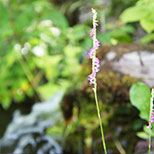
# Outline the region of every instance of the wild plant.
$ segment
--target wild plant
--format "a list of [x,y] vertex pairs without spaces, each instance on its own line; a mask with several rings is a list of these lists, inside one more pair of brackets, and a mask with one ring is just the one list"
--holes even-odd
[[90,83],[90,85],[94,85],[93,86],[92,90],[93,89],[96,105],[97,112],[100,126],[101,133],[103,145],[104,150],[105,154],[107,154],[107,151],[104,137],[104,133],[103,128],[102,121],[100,113],[100,110],[97,97],[97,89],[96,74],[100,69],[99,70],[100,65],[100,61],[99,60],[96,56],[96,51],[99,47],[100,46],[100,42],[98,40],[96,36],[96,28],[98,25],[97,14],[96,10],[92,8],[93,18],[93,27],[90,34],[91,38],[93,41],[93,46],[90,50],[88,54],[88,56],[91,60],[92,58],[92,73],[87,77],[89,77],[88,79]]

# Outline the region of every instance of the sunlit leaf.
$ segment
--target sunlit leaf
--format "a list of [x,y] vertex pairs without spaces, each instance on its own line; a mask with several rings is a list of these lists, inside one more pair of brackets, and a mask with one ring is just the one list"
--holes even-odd
[[141,118],[147,120],[148,122],[149,118],[150,105],[150,101],[151,95],[150,90],[144,83],[140,82],[139,82],[135,84],[131,87],[130,92],[130,98],[132,105],[134,105],[140,112],[140,116]]
[[154,19],[152,18],[153,19],[148,19],[144,20],[146,19],[141,20],[140,24],[141,22],[141,25],[146,32],[151,33],[154,29]]
[[127,9],[121,14],[120,18],[124,23],[131,22],[135,22],[140,20],[146,17],[150,14],[150,11],[147,10],[147,8],[140,6],[141,7],[137,6],[132,6],[134,7],[131,7]]
[[148,134],[144,132],[139,132],[138,131],[137,136],[143,139],[148,139]]

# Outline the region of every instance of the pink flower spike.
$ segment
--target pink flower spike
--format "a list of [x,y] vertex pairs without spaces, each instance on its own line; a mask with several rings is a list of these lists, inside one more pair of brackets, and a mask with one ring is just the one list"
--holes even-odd
[[92,65],[93,71],[88,77],[88,81],[89,79],[90,85],[97,83],[96,82],[96,76],[95,78],[96,73],[100,70],[99,67],[100,67],[100,63],[99,59],[95,56],[96,54],[96,50],[99,48],[100,44],[100,43],[96,37],[96,28],[98,25],[98,20],[96,20],[97,15],[96,11],[92,9],[93,14],[94,12],[93,19],[93,28],[91,29],[90,36],[93,40],[93,48],[89,50],[91,51],[88,52],[88,56],[91,60],[92,58]]

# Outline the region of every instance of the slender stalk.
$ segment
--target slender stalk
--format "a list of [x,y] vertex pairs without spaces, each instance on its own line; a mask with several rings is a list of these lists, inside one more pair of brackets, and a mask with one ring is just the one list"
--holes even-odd
[[104,150],[105,154],[107,154],[106,146],[105,141],[103,127],[101,118],[100,111],[97,97],[97,84],[95,81],[94,87],[94,91],[96,106],[97,112],[99,121],[100,129],[101,129],[101,133],[103,145]]
[[151,152],[151,127],[149,130],[149,149],[148,154],[152,153]]

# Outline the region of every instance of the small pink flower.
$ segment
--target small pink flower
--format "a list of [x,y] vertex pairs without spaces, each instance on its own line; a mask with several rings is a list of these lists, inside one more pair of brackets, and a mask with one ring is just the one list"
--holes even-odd
[[99,21],[97,20],[95,20],[95,26],[98,26],[97,22]]
[[95,78],[96,72],[95,71],[91,73],[88,77],[89,77],[88,80],[90,81],[90,85],[94,84],[95,82]]
[[93,58],[94,50],[94,48],[90,49],[90,50],[88,54],[88,56],[91,60]]
[[98,58],[96,56],[94,64],[95,70],[97,73],[100,69],[99,70],[100,65],[100,62]]
[[95,29],[97,28],[95,27],[91,30],[90,34],[91,38],[93,38]]
[[98,49],[100,45],[100,43],[96,38],[95,43],[95,49]]

